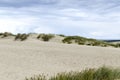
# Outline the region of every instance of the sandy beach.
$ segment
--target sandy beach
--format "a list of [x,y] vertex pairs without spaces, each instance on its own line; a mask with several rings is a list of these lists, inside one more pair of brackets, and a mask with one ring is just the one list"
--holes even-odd
[[22,41],[14,41],[11,39],[0,39],[0,79],[3,80],[24,80],[26,76],[27,77],[30,77],[36,75],[42,74],[42,73],[50,75],[53,75],[59,72],[72,71],[79,71],[88,68],[97,68],[104,65],[114,67],[120,67],[120,50],[119,48],[101,47],[83,46],[78,45],[74,44],[65,44],[54,42],[45,42],[33,39],[29,39],[26,41],[20,42]]

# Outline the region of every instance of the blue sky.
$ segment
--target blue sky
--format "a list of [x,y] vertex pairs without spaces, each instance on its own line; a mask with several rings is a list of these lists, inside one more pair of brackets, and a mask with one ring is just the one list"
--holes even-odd
[[31,32],[40,33],[54,33],[59,34],[74,35],[78,35],[91,38],[102,39],[120,39],[120,0],[19,0],[0,0],[0,32],[4,32],[21,33],[27,33]]

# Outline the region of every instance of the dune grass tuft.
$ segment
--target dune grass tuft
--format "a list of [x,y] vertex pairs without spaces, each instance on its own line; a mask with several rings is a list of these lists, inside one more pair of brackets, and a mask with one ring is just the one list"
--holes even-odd
[[8,32],[3,32],[5,33],[0,33],[1,38],[4,38],[10,36],[15,36],[13,34]]
[[37,38],[38,39],[42,39],[44,41],[48,41],[54,37],[54,35],[52,34],[39,34]]
[[67,37],[65,35],[61,34],[57,35],[61,37]]
[[87,69],[80,72],[75,72],[63,73],[59,73],[55,76],[51,77],[48,79],[45,78],[47,77],[43,76],[37,76],[29,78],[24,79],[26,80],[116,80],[120,79],[120,70],[118,69],[109,68],[104,66],[102,67],[101,67],[98,69]]
[[15,40],[18,40],[23,41],[27,39],[29,35],[27,34],[19,34],[19,33],[15,36]]
[[29,78],[26,77],[25,80],[47,80],[45,76],[43,75],[40,75],[36,76]]

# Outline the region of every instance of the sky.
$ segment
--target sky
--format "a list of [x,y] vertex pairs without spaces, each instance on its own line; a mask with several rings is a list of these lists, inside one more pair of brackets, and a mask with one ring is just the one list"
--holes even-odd
[[101,39],[120,39],[120,0],[0,0],[0,32],[10,32],[15,34],[18,33],[53,33],[58,34],[73,35],[77,35],[90,38]]

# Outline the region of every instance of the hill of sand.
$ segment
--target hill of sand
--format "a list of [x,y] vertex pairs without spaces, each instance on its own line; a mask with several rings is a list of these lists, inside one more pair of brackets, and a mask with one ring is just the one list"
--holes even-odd
[[78,45],[74,44],[64,44],[52,41],[53,42],[45,42],[33,39],[32,38],[22,42],[20,41],[15,41],[11,39],[7,38],[9,39],[0,39],[0,80],[24,80],[26,76],[27,77],[30,77],[36,75],[42,74],[42,73],[50,75],[54,75],[55,73],[69,71],[78,71],[82,70],[86,68],[97,68],[104,65],[114,67],[120,67],[120,50],[119,48],[101,47],[83,46]]

